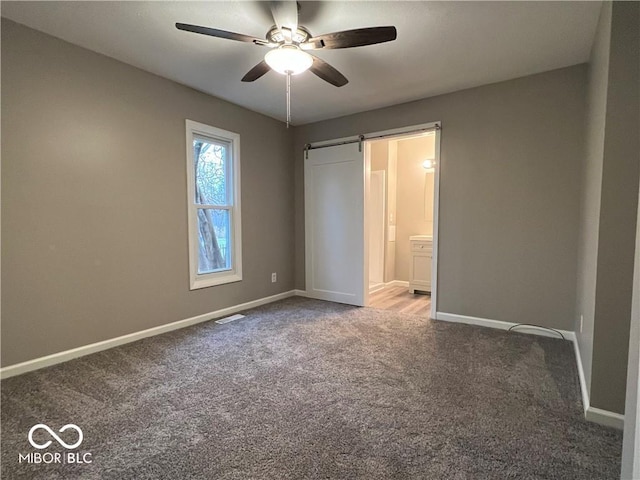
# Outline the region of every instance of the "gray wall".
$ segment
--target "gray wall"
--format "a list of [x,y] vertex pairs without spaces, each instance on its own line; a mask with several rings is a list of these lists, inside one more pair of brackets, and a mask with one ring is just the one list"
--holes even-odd
[[[598,240],[602,175],[602,163],[604,147],[604,133],[608,76],[611,15],[611,3],[605,2],[601,11],[595,39],[592,48],[588,70],[587,112],[585,138],[585,162],[581,181],[582,187],[578,262],[577,295],[575,330],[578,341],[587,387],[590,391],[593,344]],[[581,314],[583,318],[582,331],[579,324]]]
[[[588,70],[589,87],[586,138],[586,165],[583,185],[575,328],[588,387],[591,406],[624,414],[626,377],[631,307],[638,182],[640,163],[638,158],[640,121],[639,91],[640,77],[640,42],[638,21],[640,6],[639,2],[604,2]],[[580,314],[585,318],[580,332]]]
[[304,288],[304,246],[303,147],[305,143],[442,120],[441,159],[439,284],[439,311],[506,321],[530,323],[572,330],[575,311],[576,271],[579,207],[579,183],[583,151],[583,121],[585,112],[586,66],[581,65],[299,127],[295,129],[296,267],[296,288]]
[[633,281],[633,267],[640,168],[638,153],[640,149],[640,28],[638,22],[639,2],[614,2],[612,7],[609,70],[605,123],[601,198],[598,237],[595,313],[590,399],[592,406],[624,414],[626,379]]
[[[292,289],[293,285],[293,193],[292,136],[282,123],[3,19],[2,27],[2,339],[3,366],[198,315]],[[241,134],[243,258],[244,281],[189,292],[185,155],[185,117]],[[270,283],[270,272],[278,272],[278,284]]]
[[621,479],[627,479],[640,478],[640,342],[640,208],[636,221],[636,234],[632,308],[630,333],[625,410],[625,421],[622,458]]

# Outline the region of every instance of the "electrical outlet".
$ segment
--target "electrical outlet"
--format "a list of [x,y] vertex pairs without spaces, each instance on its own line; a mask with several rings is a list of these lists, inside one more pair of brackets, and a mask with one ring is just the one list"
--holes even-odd
[[277,273],[272,273],[271,276],[271,281],[272,283],[276,283],[277,281]]
[[580,326],[579,330],[581,334],[583,330],[583,316],[581,313],[580,320]]

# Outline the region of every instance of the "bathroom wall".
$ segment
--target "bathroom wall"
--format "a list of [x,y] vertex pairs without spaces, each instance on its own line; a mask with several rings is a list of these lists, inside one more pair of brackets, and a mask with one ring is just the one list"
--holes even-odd
[[387,283],[395,280],[395,258],[396,254],[395,250],[396,246],[395,238],[390,238],[390,227],[394,227],[396,222],[396,205],[397,149],[397,141],[383,140],[371,142],[370,147],[371,171],[385,171],[385,188],[386,194],[385,199],[386,217],[385,240],[385,251],[384,282]]
[[371,143],[371,151],[370,155],[371,161],[371,171],[378,171],[382,170],[386,172],[387,171],[388,153],[388,141],[379,141]]
[[[435,135],[397,140],[381,140],[370,143],[371,171],[385,171],[387,223],[385,234],[385,272],[384,281],[388,283],[394,280],[409,281],[409,236],[419,234],[432,234],[433,228],[434,170],[426,171],[422,165],[425,159],[435,158]],[[395,238],[392,233],[393,228],[397,229]]]
[[[388,281],[386,278],[386,265],[388,238],[387,224],[388,220],[387,208],[388,198],[387,194],[388,190],[388,142],[384,141],[370,143],[369,148],[370,168],[372,175],[371,193],[369,199],[369,203],[374,201],[373,192],[373,172],[384,172],[384,196],[383,200],[385,213],[385,217],[383,221],[383,239],[381,247],[383,252],[384,258],[383,262],[381,266],[382,272],[382,276],[379,275],[380,271],[376,266],[378,264],[380,252],[376,247],[377,243],[374,237],[375,225],[380,221],[379,218],[375,219],[371,216],[373,212],[369,211],[370,218],[369,263],[369,279],[370,285]],[[372,208],[372,203],[368,206]]]
[[433,234],[433,228],[434,171],[423,168],[423,160],[435,158],[435,134],[397,141],[397,217],[396,222],[397,226],[395,248],[395,280],[409,281],[409,268],[410,258],[409,237],[418,234]]

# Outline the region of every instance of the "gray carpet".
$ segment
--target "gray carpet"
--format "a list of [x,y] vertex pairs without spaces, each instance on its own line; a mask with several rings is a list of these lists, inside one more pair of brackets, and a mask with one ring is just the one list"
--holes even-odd
[[[504,478],[618,479],[622,433],[584,422],[572,345],[561,340],[427,320],[421,317],[295,298],[247,311],[247,318],[221,326],[211,322],[126,345],[2,382],[2,478],[211,479],[460,479]],[[91,465],[19,465],[17,454],[35,451],[27,442],[27,431],[38,422],[56,429],[73,422],[84,430],[84,441],[77,451],[93,453]],[[41,430],[33,437],[42,442],[52,438]],[[70,443],[76,438],[71,431],[59,434]],[[55,442],[46,451],[65,451]]]

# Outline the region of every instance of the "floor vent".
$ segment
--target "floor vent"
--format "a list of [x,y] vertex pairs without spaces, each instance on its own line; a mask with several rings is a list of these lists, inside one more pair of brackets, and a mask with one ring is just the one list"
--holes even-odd
[[215,323],[219,324],[223,324],[227,323],[240,319],[245,318],[245,316],[241,314],[236,314],[231,316],[216,320]]

